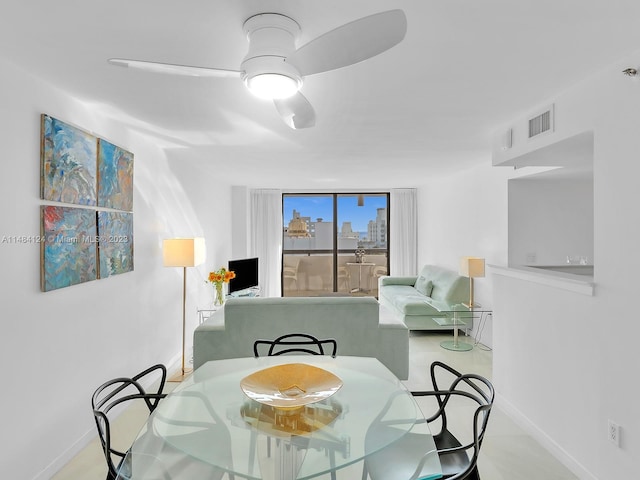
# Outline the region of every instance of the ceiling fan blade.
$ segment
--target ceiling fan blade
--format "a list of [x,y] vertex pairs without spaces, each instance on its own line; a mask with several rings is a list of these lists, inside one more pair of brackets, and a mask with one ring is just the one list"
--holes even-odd
[[274,103],[278,112],[286,124],[293,129],[299,129],[313,127],[315,124],[315,111],[307,99],[298,91],[296,94],[291,97],[284,99],[274,99]]
[[131,68],[159,73],[173,74],[189,76],[204,77],[239,77],[240,71],[212,68],[162,63],[136,60],[112,58],[107,61],[113,65],[129,68]]
[[328,32],[302,46],[285,60],[294,65],[303,76],[333,70],[357,63],[384,52],[402,41],[405,36],[407,28],[406,16],[402,10],[397,9],[383,12],[362,18],[346,24]]

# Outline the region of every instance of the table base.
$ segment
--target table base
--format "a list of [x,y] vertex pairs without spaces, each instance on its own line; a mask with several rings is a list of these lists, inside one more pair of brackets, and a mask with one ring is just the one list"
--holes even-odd
[[473,349],[473,345],[463,342],[448,340],[450,341],[444,341],[440,343],[440,346],[448,350],[457,351],[468,351]]

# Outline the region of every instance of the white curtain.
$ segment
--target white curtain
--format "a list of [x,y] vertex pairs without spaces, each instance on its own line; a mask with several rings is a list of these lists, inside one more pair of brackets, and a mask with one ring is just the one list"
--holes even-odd
[[283,227],[282,222],[282,194],[280,190],[272,189],[258,189],[250,191],[250,241],[249,250],[251,255],[259,258],[259,279],[261,290],[261,295],[267,297],[281,297],[281,263]]
[[390,274],[396,276],[412,276],[417,274],[417,189],[392,189],[390,193],[390,243],[389,247],[390,253]]

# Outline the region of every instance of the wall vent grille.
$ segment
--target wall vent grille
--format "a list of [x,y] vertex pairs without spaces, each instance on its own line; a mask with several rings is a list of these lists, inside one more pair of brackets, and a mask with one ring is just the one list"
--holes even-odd
[[507,150],[511,149],[513,146],[513,129],[509,128],[504,134],[502,138],[502,149],[506,151]]
[[528,138],[530,139],[539,135],[553,131],[553,109],[549,108],[543,112],[533,118],[529,119]]

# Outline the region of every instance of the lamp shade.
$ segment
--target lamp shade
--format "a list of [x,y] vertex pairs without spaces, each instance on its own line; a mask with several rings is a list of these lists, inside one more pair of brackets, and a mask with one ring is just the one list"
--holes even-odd
[[470,257],[461,257],[460,264],[459,274],[463,276],[471,278],[484,277],[485,275],[485,259],[478,257]]
[[199,265],[204,262],[206,251],[204,238],[181,238],[167,239],[163,240],[163,265],[166,267],[193,267]]

